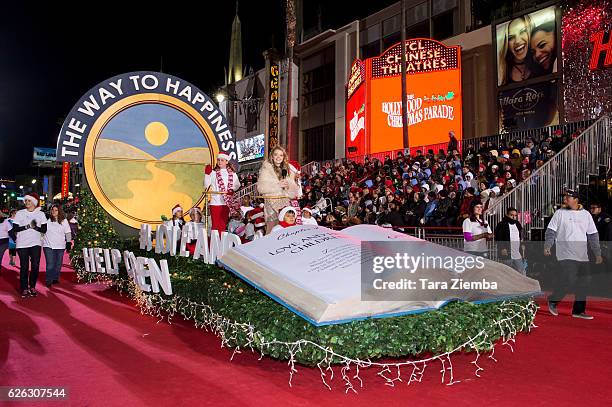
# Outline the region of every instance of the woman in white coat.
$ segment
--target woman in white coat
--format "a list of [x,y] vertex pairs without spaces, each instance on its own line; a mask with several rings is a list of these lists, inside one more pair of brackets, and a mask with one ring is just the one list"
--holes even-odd
[[268,198],[264,198],[264,212],[268,234],[278,222],[279,211],[284,208],[291,205],[290,201],[296,199],[299,194],[299,186],[296,180],[296,173],[291,171],[285,150],[279,146],[275,146],[269,154],[268,160],[264,161],[260,170],[257,185],[258,193]]

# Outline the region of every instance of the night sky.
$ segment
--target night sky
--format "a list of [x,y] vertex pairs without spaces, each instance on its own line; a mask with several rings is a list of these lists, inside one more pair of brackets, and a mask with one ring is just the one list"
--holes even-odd
[[[55,147],[58,132],[65,116],[84,93],[98,83],[120,73],[142,70],[163,71],[191,82],[210,95],[223,83],[224,67],[228,65],[231,27],[235,12],[235,0],[211,2],[175,2],[158,4],[142,2],[134,5],[127,1],[117,3],[103,2],[87,3],[86,9],[83,2],[22,2],[4,3],[0,18],[0,178],[35,172],[30,167],[33,147]],[[243,1],[239,10],[242,27],[243,63],[257,70],[264,65],[262,52],[274,44],[282,52],[285,32],[283,0]],[[317,25],[319,13],[323,28],[335,28],[394,3],[387,0],[373,2],[304,0],[304,25],[306,30]]]

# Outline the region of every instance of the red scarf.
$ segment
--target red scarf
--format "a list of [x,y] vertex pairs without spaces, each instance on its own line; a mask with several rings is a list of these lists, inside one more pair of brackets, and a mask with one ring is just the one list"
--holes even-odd
[[[228,176],[228,185],[226,189],[220,170],[216,171],[217,184],[219,188],[220,192],[224,192],[233,191],[233,172],[227,168]],[[236,214],[240,213],[240,205],[236,198],[234,194],[224,194],[223,196],[225,204],[227,205],[230,211],[230,217],[232,217]]]
[[284,228],[290,227],[293,226],[294,226],[298,223],[290,224],[284,221],[280,221],[279,224],[281,226]]

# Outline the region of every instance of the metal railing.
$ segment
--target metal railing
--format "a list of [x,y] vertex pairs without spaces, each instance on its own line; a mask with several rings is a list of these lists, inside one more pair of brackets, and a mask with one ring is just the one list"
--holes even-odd
[[[507,146],[511,143],[524,144],[531,138],[536,144],[542,141],[549,136],[552,137],[557,130],[561,130],[565,134],[570,134],[576,132],[581,132],[592,124],[595,120],[586,120],[577,122],[568,123],[533,129],[515,131],[511,132],[459,140],[458,143],[458,150],[465,154],[472,148],[478,150],[482,142],[488,147],[497,149],[502,146]],[[310,176],[315,172],[322,168],[333,166],[337,163],[345,163],[348,161],[359,163],[363,163],[366,158],[384,161],[386,157],[393,159],[397,157],[398,153],[404,154],[404,149],[387,151],[349,158],[342,158],[327,160],[319,162],[315,161],[310,162],[302,166],[302,173]],[[415,156],[417,149],[425,153],[432,149],[436,155],[441,149],[447,152],[447,143],[440,143],[428,145],[410,147],[410,154]]]
[[243,197],[248,196],[253,196],[257,195],[257,184],[255,183],[250,185],[249,185],[240,189],[236,192],[236,195],[239,201],[242,200]]
[[494,225],[501,221],[509,207],[516,208],[519,213],[519,219],[523,225],[525,232],[529,233],[532,228],[544,228],[545,217],[553,215],[555,206],[561,202],[561,196],[565,189],[574,189],[580,185],[589,183],[589,175],[597,175],[599,171],[599,166],[609,167],[612,150],[612,136],[611,121],[608,116],[604,116],[595,122],[583,132],[579,136],[511,191],[494,202],[487,210],[487,216],[489,223]]
[[[464,237],[461,227],[422,227],[408,226],[406,227],[393,227],[392,229],[439,245],[463,251],[464,247]],[[497,247],[495,241],[487,241],[487,258],[496,261],[498,261]],[[338,230],[345,229],[345,226],[333,228]],[[382,227],[387,227],[391,229],[391,227],[385,226]]]
[[516,131],[487,136],[465,139],[463,139],[463,154],[467,153],[470,148],[478,149],[481,143],[496,149],[501,146],[507,146],[511,143],[520,144],[524,144],[531,138],[536,144],[544,140],[548,137],[552,137],[556,131],[561,130],[563,134],[569,135],[575,132],[580,133],[593,124],[595,120],[589,119],[589,120],[560,124],[546,127]]

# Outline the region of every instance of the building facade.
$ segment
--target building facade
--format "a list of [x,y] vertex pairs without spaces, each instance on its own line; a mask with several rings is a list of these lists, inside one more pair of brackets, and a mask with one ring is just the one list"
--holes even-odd
[[[612,111],[612,70],[604,61],[612,24],[607,17],[587,34],[577,29],[586,16],[597,14],[605,0],[592,0],[572,9],[570,0],[541,3],[529,0],[489,2],[485,0],[406,0],[406,38],[431,38],[450,46],[461,46],[462,88],[462,133],[464,139],[485,136],[505,131],[542,127],[560,122],[590,119]],[[346,99],[346,85],[354,60],[377,56],[400,41],[401,17],[401,4],[398,2],[373,14],[335,29],[328,29],[297,42],[287,57],[280,57],[272,50],[263,53],[267,67],[226,87],[227,93],[234,95],[226,101],[228,118],[239,141],[257,134],[266,134],[266,148],[277,143],[288,149],[291,158],[303,163],[345,157]],[[549,50],[549,58],[537,56],[533,43],[528,55],[533,65],[531,74],[516,78],[512,75],[523,73],[518,66],[513,73],[505,68],[510,52],[510,32],[520,21],[529,22],[534,32],[553,24],[553,49]],[[566,85],[578,81],[587,86],[577,88]],[[594,45],[591,39],[595,33],[601,37]],[[598,63],[593,66],[593,54],[599,55]],[[589,98],[588,94],[597,94],[598,98]],[[375,134],[371,137],[384,137],[384,134]],[[545,62],[556,61],[548,67]]]

